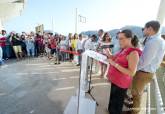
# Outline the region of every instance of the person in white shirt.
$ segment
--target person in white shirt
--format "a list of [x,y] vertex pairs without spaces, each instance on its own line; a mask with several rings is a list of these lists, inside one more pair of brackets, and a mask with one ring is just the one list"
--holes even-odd
[[80,66],[81,62],[81,55],[83,51],[83,45],[82,34],[80,34],[79,37],[76,48],[78,53],[80,54],[78,57],[78,62],[77,66]]
[[144,31],[143,31],[146,38],[144,41],[144,48],[141,56],[140,57],[139,63],[137,67],[137,71],[133,79],[132,86],[133,105],[133,107],[132,109],[136,109],[137,110],[132,110],[131,114],[139,114],[141,109],[141,101],[145,86],[152,81],[153,77],[160,65],[162,61],[165,54],[165,42],[161,37],[159,33],[160,25],[161,24],[157,21],[150,21],[145,24]]
[[[67,57],[66,59],[67,55],[66,57],[66,52],[64,52],[66,49],[67,51],[67,46],[66,37],[64,36],[62,36],[60,43],[60,51],[62,58],[61,60],[64,61],[62,62],[66,61]],[[63,51],[62,51],[62,50],[63,50]]]
[[82,46],[84,51],[89,50],[91,50],[91,37],[88,37],[88,38],[84,40]]
[[112,43],[114,46],[112,49],[112,53],[115,54],[121,50],[119,43],[118,36],[117,37],[118,33],[117,32],[117,35],[116,36],[112,38]]
[[97,36],[95,35],[93,35],[87,39],[86,40],[85,42],[84,40],[84,47],[83,45],[84,50],[91,50],[96,51],[97,47],[98,47]]
[[98,43],[101,43],[104,35],[104,33],[103,29],[100,29],[98,32]]

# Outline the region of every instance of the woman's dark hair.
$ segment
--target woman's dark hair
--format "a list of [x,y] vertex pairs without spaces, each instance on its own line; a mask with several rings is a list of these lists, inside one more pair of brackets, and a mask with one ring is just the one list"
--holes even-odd
[[145,24],[145,28],[149,28],[150,27],[157,33],[159,31],[160,27],[160,23],[157,21],[150,21]]
[[95,39],[97,39],[97,36],[95,35],[90,36]]
[[131,41],[131,42],[134,47],[138,47],[139,43],[139,40],[137,36],[135,35],[134,35]]
[[134,47],[137,47],[139,43],[139,40],[137,36],[133,34],[131,30],[127,29],[124,30],[122,30],[122,31],[118,33],[123,33],[124,34],[126,38],[131,38],[132,39],[131,42]]
[[16,33],[16,37],[19,38],[20,38],[19,33]]
[[38,35],[40,34],[36,33],[36,37],[40,36]]
[[6,34],[6,30],[3,30],[0,32],[4,33],[5,32]]
[[82,38],[82,34],[78,34],[80,35],[78,36]]
[[106,41],[106,36],[109,35],[110,39],[111,42],[111,37],[109,33],[107,31],[104,35],[102,40],[105,41]]
[[25,40],[25,35],[21,35],[21,40]]
[[77,33],[75,33],[73,38],[76,39],[77,39]]

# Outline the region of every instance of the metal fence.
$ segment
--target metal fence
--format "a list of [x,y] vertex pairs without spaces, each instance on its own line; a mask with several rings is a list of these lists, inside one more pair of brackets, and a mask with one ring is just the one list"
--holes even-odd
[[[155,73],[154,80],[155,92],[154,90],[155,93],[156,107],[157,114],[165,114],[165,112],[162,98],[160,90],[157,79],[156,75]],[[147,114],[151,114],[151,104],[150,100],[151,102],[150,93],[150,84],[148,84],[148,88],[147,93],[148,91],[147,100]]]

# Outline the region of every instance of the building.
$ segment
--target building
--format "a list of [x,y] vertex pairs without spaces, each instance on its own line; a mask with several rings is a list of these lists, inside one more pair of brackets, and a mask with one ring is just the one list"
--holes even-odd
[[20,16],[22,12],[22,11],[24,8],[24,7],[26,0],[0,0],[0,30],[4,28],[3,25],[3,24],[11,19],[16,16]]

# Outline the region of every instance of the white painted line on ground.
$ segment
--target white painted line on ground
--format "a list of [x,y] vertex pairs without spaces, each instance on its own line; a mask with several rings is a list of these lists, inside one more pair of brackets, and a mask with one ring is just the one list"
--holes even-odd
[[7,65],[4,65],[0,66],[0,68],[4,69],[2,68],[7,68],[9,66]]
[[76,79],[80,77],[77,76],[73,76],[68,78],[72,79]]
[[67,72],[65,73],[70,72],[79,71],[79,69],[63,69],[65,70],[61,70],[61,72]]
[[2,96],[6,95],[6,93],[0,93],[0,96]]
[[[73,76],[68,78],[72,79],[78,79],[80,77],[76,76]],[[101,78],[92,78],[92,80],[101,80]]]
[[56,65],[43,65],[38,67],[44,68],[43,67],[49,68],[47,67],[54,67]]
[[[78,79],[80,77],[76,76],[73,76],[68,78],[64,78],[52,79],[53,80],[60,80],[73,79]],[[102,80],[99,78],[92,78],[92,80]]]
[[57,74],[59,72],[45,72],[43,73],[39,73],[42,74]]
[[32,66],[41,65],[41,66],[45,65],[49,65],[49,63],[38,63],[36,64],[26,64],[24,65]]
[[43,73],[39,72],[34,72],[32,73],[25,72],[21,73],[16,73],[16,75],[29,75],[42,74],[57,74],[59,72],[41,72]]
[[34,110],[32,110],[29,112],[30,114],[34,113]]
[[67,66],[62,66],[64,65],[58,66],[60,65],[54,65],[58,68],[74,68],[79,69],[75,66],[70,65],[69,67],[69,65]]
[[107,83],[97,83],[96,84],[92,84],[90,85],[95,87],[96,86],[109,86],[111,84]]
[[67,90],[75,89],[75,87],[73,86],[70,87],[58,88],[57,87],[56,91],[60,91]]
[[[64,78],[52,79],[55,80],[59,80],[70,79],[68,78],[73,79],[78,79],[80,77],[76,76],[71,76],[73,77]],[[99,78],[92,78],[92,80],[102,80]]]
[[16,75],[28,75],[32,73],[30,73],[16,73]]
[[56,81],[61,80],[66,80],[68,78],[61,78],[57,79],[51,79]]
[[34,70],[52,70],[50,69],[57,70],[54,68],[38,68],[36,69],[31,69]]

